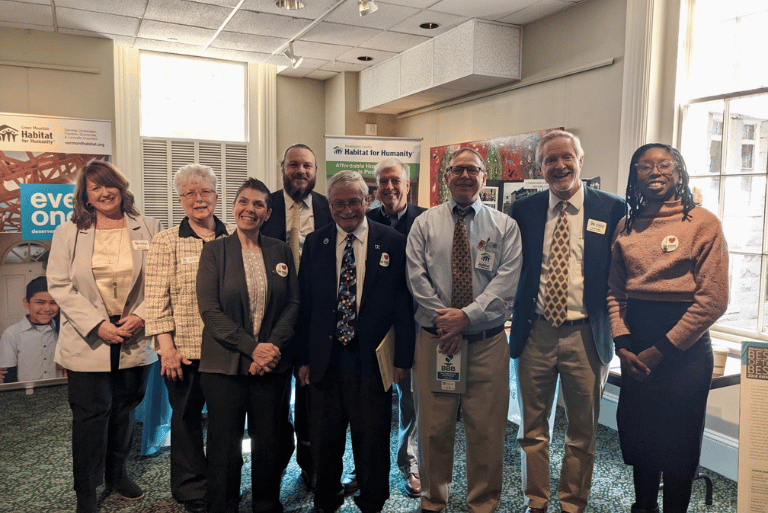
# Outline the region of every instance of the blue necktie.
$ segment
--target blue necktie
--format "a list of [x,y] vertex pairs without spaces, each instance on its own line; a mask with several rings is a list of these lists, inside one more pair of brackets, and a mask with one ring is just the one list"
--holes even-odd
[[355,333],[354,326],[354,322],[356,318],[356,275],[355,258],[353,248],[354,234],[349,233],[346,237],[347,241],[343,252],[340,275],[338,297],[337,318],[336,337],[343,345],[347,345],[353,338]]

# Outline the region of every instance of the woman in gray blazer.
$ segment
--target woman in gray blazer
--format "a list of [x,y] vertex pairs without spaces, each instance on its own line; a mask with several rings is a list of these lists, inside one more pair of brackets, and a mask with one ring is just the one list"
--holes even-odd
[[157,358],[144,334],[144,288],[143,265],[152,237],[161,230],[159,221],[141,216],[134,205],[134,198],[123,175],[109,162],[93,160],[80,171],[76,181],[72,219],[55,229],[47,271],[49,292],[60,306],[62,318],[55,360],[68,371],[69,400],[73,415],[72,432],[74,488],[77,496],[77,512],[97,512],[96,489],[106,478],[107,487],[129,500],[141,499],[143,492],[126,474],[125,462],[131,447],[134,409],[142,400],[146,387],[147,369]]
[[240,188],[232,208],[237,228],[232,235],[206,243],[201,254],[196,283],[198,304],[204,324],[200,361],[201,383],[208,407],[207,455],[208,459],[208,507],[210,512],[238,512],[245,417],[247,413],[252,459],[253,512],[281,513],[283,509],[279,501],[281,474],[283,467],[280,431],[284,424],[283,400],[290,390],[290,359],[280,357],[288,352],[287,344],[292,339],[299,306],[298,280],[290,248],[287,243],[260,235],[260,228],[271,214],[269,189],[261,182],[251,177]]

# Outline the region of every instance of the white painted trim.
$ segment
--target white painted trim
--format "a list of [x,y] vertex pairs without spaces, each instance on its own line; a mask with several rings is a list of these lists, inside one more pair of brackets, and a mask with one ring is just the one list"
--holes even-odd
[[276,74],[277,68],[273,65],[254,63],[248,63],[248,100],[249,138],[248,151],[249,175],[260,179],[273,191],[282,188],[278,183],[278,172],[276,102]]
[[648,130],[648,110],[651,67],[652,33],[654,0],[627,0],[623,83],[622,92],[622,111],[620,127],[620,140],[617,184],[627,184],[629,163],[632,155],[637,148],[646,142]]
[[129,48],[115,43],[114,50],[115,115],[115,136],[113,158],[113,162],[124,174],[129,181],[131,191],[134,195],[138,209],[143,211],[144,205],[143,183],[142,176],[140,130],[140,87],[139,64],[139,49]]

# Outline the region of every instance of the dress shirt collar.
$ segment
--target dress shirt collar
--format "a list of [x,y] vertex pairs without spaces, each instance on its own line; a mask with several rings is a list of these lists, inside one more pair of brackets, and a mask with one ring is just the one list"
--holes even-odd
[[[194,231],[190,225],[189,219],[186,215],[179,226],[179,237],[184,238],[191,237],[201,239]],[[214,215],[215,229],[214,227],[215,238],[228,235],[228,231],[226,225]]]
[[[474,211],[474,215],[477,215],[480,211],[485,205],[480,201],[479,197],[474,203],[470,205],[467,209],[471,209]],[[451,213],[455,218],[455,208],[457,207],[461,209],[462,207],[452,198],[448,199],[449,208]]]
[[48,331],[55,328],[55,321],[51,321],[45,325],[35,325],[30,322],[28,316],[26,316],[21,320],[22,331],[38,330],[38,326],[43,326],[49,328],[41,331]]
[[[577,211],[579,211],[582,209],[584,201],[584,185],[582,184],[574,195],[566,201],[571,206]],[[553,194],[553,192],[549,189],[549,208],[550,210],[559,208],[558,206],[562,200]]]
[[[366,240],[368,229],[368,225],[367,216],[363,216],[363,221],[359,227],[351,233],[355,234],[356,239],[364,243]],[[341,229],[337,223],[337,246],[342,245],[346,243],[347,232]]]
[[[404,216],[407,210],[408,204],[406,203],[405,207],[399,212],[394,215],[396,216],[398,221]],[[387,214],[383,205],[380,208],[381,214],[386,218],[391,219],[391,218],[390,214]]]
[[[294,203],[296,203],[288,194],[284,188],[283,192],[286,208],[286,212],[290,211]],[[311,191],[301,200],[307,207],[312,208],[312,202]]]

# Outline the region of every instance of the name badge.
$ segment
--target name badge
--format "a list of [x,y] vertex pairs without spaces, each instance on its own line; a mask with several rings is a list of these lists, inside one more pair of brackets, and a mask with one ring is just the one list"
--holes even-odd
[[607,225],[605,222],[597,221],[589,218],[586,229],[591,232],[603,235],[606,231]]
[[488,271],[492,271],[495,259],[495,255],[487,251],[482,251],[477,254],[476,268],[480,270]]
[[388,267],[390,264],[390,258],[387,252],[383,253],[382,253],[380,261],[380,266],[384,267]]
[[198,262],[199,260],[199,256],[195,256],[191,257],[188,257],[182,258],[182,264],[186,265],[187,264],[194,264]]
[[150,241],[146,240],[136,240],[132,241],[132,246],[134,250],[149,250],[150,246]]

